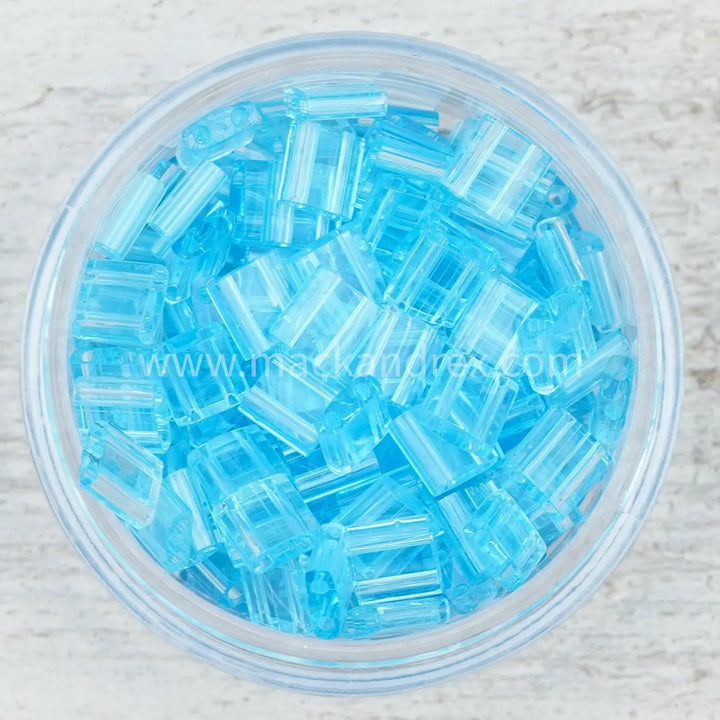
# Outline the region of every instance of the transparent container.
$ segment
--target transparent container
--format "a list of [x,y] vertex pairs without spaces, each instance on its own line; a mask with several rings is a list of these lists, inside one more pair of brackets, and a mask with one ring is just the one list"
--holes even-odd
[[[296,38],[245,51],[192,75],[148,104],[104,147],[67,198],[49,232],[32,283],[27,310],[22,356],[22,386],[28,436],[40,478],[52,508],[78,551],[119,600],[163,636],[225,670],[266,682],[313,693],[363,694],[401,690],[439,681],[497,660],[541,635],[584,602],[623,557],[648,514],[670,457],[681,399],[681,335],[678,311],[667,263],[646,213],[621,172],[573,117],[534,87],[477,58],[443,46],[415,39],[374,34],[334,34]],[[615,272],[620,279],[626,314],[636,328],[635,351],[639,370],[626,435],[606,490],[588,519],[539,573],[510,595],[442,627],[400,638],[326,641],[281,633],[234,617],[190,591],[154,563],[108,509],[81,492],[77,480],[81,447],[71,402],[68,363],[69,320],[94,230],[112,198],[141,162],[195,118],[236,98],[265,99],[281,96],[283,87],[323,75],[351,80],[374,79],[388,91],[391,103],[438,108],[446,122],[489,111],[550,151],[561,176],[576,191],[582,224],[607,239]]]

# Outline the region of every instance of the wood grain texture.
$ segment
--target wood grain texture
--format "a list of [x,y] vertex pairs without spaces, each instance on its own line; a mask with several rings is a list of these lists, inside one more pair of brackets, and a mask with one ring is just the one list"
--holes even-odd
[[[228,0],[2,1],[0,11],[0,300],[3,322],[0,349],[2,480],[0,484],[0,718],[71,720],[130,718],[214,718],[234,717],[427,719],[586,718],[720,718],[720,425],[719,421],[720,275],[717,250],[720,231],[720,5],[712,0],[459,0],[438,3],[420,0],[369,0],[354,2]],[[649,207],[672,264],[683,310],[686,347],[686,395],[675,459],[649,521],[627,558],[592,600],[559,627],[522,652],[493,667],[443,685],[401,695],[349,701],[302,696],[261,687],[220,673],[168,645],[120,607],[83,564],[59,529],[40,490],[25,442],[18,391],[19,339],[26,287],[46,229],[65,193],[107,137],[150,97],[199,66],[255,43],[297,34],[344,29],[389,31],[432,38],[480,54],[540,85],[582,119],[622,166]]]

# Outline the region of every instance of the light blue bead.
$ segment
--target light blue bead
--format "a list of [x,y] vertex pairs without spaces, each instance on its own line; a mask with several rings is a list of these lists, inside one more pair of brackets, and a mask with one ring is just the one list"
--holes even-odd
[[241,572],[243,580],[243,591],[247,606],[249,618],[255,623],[288,633],[307,635],[312,633],[312,625],[308,605],[305,577],[306,558],[300,558],[286,563],[263,574],[256,574],[244,569]]
[[387,95],[380,87],[369,83],[362,84],[345,84],[313,86],[287,89],[284,95],[285,111],[288,117],[298,120],[318,121],[351,119],[363,117],[380,117],[387,113]]
[[509,494],[490,485],[476,487],[471,504],[456,492],[439,500],[438,504],[447,524],[447,529],[452,533],[473,569],[480,576],[492,578],[506,591],[514,590],[527,580],[545,555],[546,545],[527,517]]
[[386,290],[386,298],[402,309],[417,315],[429,323],[452,327],[466,306],[481,289],[489,274],[498,264],[500,258],[494,250],[477,242],[452,223],[438,218],[422,226],[414,246]]
[[568,286],[586,282],[586,277],[568,230],[561,218],[554,217],[541,221],[538,225],[536,230],[535,247],[553,291],[558,291]]
[[163,464],[161,460],[117,429],[106,423],[100,422],[93,426],[85,439],[80,466],[80,486],[106,505],[127,524],[139,528],[148,525],[153,519],[158,500],[162,480]]
[[440,359],[443,343],[437,328],[427,324],[420,319],[394,308],[385,308],[380,315],[354,365],[354,374],[373,376],[379,383],[386,397],[396,404],[408,406],[418,400],[423,393]]
[[372,452],[346,473],[337,473],[329,469],[320,450],[316,450],[307,458],[299,454],[287,463],[292,473],[292,481],[300,494],[320,523],[330,523],[365,490],[381,476],[377,459]]
[[314,633],[325,640],[337,637],[342,630],[347,609],[353,589],[348,562],[345,552],[345,528],[341,525],[329,524],[322,527],[322,538],[312,552],[306,571],[308,608]]
[[186,468],[167,474],[164,480],[164,487],[171,489],[184,504],[190,512],[192,517],[191,525],[187,532],[190,536],[191,542],[188,560],[189,564],[197,564],[213,554],[217,551],[221,541],[216,532],[209,507],[205,498],[196,482],[196,478],[192,477]]
[[483,460],[493,457],[495,445],[518,391],[518,383],[476,359],[447,353],[421,406],[421,412],[427,424],[449,442],[464,450],[471,452]]
[[360,293],[338,275],[320,267],[295,296],[270,329],[271,336],[277,341],[291,348],[296,353],[303,353],[316,368],[336,374],[351,363],[361,348],[378,314],[378,308],[372,300]]
[[362,294],[376,301],[381,301],[386,284],[379,266],[358,226],[354,223],[344,225],[341,229],[336,230],[310,245],[307,249],[294,255],[288,262],[288,269],[296,286],[300,286],[311,277],[320,266],[335,273]]
[[389,428],[390,434],[410,465],[420,477],[430,493],[434,496],[438,496],[467,481],[487,466],[492,464],[497,459],[491,454],[481,460],[469,452],[457,447],[440,436],[425,422],[419,418],[413,410],[409,410],[393,420]]
[[553,287],[540,259],[535,245],[533,242],[517,264],[514,270],[510,275],[513,282],[521,288],[526,294],[531,295],[539,300],[545,299],[551,295],[553,291]]
[[561,217],[565,220],[566,224],[574,225],[574,222],[567,223],[568,217],[573,211],[577,204],[577,198],[570,188],[559,178],[555,177],[547,193],[545,200],[545,206],[541,214],[542,217]]
[[211,162],[203,162],[183,177],[163,199],[149,220],[150,226],[158,232],[158,239],[152,249],[156,255],[163,256],[171,246],[173,242],[183,234],[211,201],[223,184],[228,183],[228,177],[218,166]]
[[562,383],[556,391],[547,396],[547,403],[555,407],[569,407],[598,387],[610,362],[617,356],[623,357],[630,354],[630,344],[621,331],[613,331],[597,339],[595,352],[581,362],[572,362],[569,366]]
[[609,473],[610,459],[605,450],[591,435],[587,428],[566,411],[550,409],[523,440],[509,452],[506,461],[507,468],[517,474],[509,479],[513,484],[502,484],[514,496],[539,528],[543,523],[536,518],[547,513],[560,513],[563,529],[580,520],[592,505],[602,489]]
[[275,206],[275,211],[272,221],[272,235],[277,245],[282,246],[306,247],[337,228],[340,223],[334,217],[309,207],[286,202],[278,202]]
[[169,410],[158,381],[148,378],[82,377],[76,380],[73,395],[79,430],[83,433],[89,430],[95,423],[103,422],[112,424],[124,433],[133,441],[153,452],[163,453],[170,445],[170,421]]
[[101,378],[146,378],[150,350],[136,350],[123,347],[101,346],[86,350],[77,350],[70,356],[70,363],[71,371],[74,377]]
[[452,155],[452,147],[447,139],[433,130],[405,116],[395,115],[376,121],[367,132],[366,139],[367,147],[366,151],[365,174],[375,170],[382,170],[410,176],[417,179],[438,179],[443,176]]
[[317,210],[347,219],[351,217],[357,192],[364,146],[363,140],[348,126],[334,126],[311,122],[300,122],[291,124],[279,185],[279,200],[309,206]]
[[111,261],[91,260],[85,269],[81,282],[73,324],[73,334],[76,339],[116,345],[151,345],[159,341],[161,335],[163,302],[168,280],[167,270],[161,265]]
[[161,488],[155,514],[150,524],[134,532],[137,539],[154,560],[169,572],[176,572],[192,564],[194,552],[192,527],[193,523],[192,513],[179,496],[169,486],[165,485]]
[[540,394],[547,395],[561,386],[574,367],[583,363],[596,351],[596,343],[590,321],[587,297],[583,284],[576,284],[565,288],[544,301],[527,318],[519,329],[518,334],[523,355],[523,369],[533,389]]
[[518,442],[534,427],[537,422],[545,413],[547,406],[544,398],[533,391],[526,382],[520,382],[519,387],[519,392],[511,405],[500,433],[499,439],[502,449],[506,452]]
[[252,139],[261,119],[260,113],[254,104],[247,102],[243,102],[212,111],[185,128],[182,132],[177,151],[179,164],[188,169],[196,167],[202,162],[218,159],[248,144]]
[[181,571],[178,576],[181,582],[196,593],[214,603],[226,608],[236,608],[244,604],[242,581],[240,570],[233,565],[225,552],[220,550],[196,565]]
[[243,160],[237,164],[231,180],[229,205],[237,215],[236,236],[250,247],[271,247],[280,245],[272,231],[273,215],[275,208],[275,197],[277,189],[277,165],[274,161],[254,160]]
[[606,331],[623,326],[624,313],[616,275],[611,268],[606,249],[601,239],[593,233],[586,231],[580,231],[574,234],[573,240],[589,285],[592,299],[591,308],[591,319],[596,328],[601,331]]
[[178,335],[199,329],[200,326],[191,297],[186,299],[173,303],[165,303],[163,310],[163,339],[168,340]]
[[391,637],[443,624],[449,620],[451,613],[447,600],[442,597],[428,597],[423,598],[356,606],[349,610],[346,622],[345,634],[352,638],[360,638],[370,636]]
[[191,295],[192,284],[197,277],[213,276],[223,267],[230,248],[231,236],[234,225],[234,216],[225,207],[221,206],[207,215],[196,220],[184,235],[177,240],[163,259],[168,269],[169,278],[166,294],[166,301],[171,303],[186,299]]
[[326,381],[313,372],[307,363],[293,361],[291,357],[275,352],[265,364],[262,374],[250,390],[242,398],[238,409],[277,438],[304,455],[308,454],[318,445],[318,434],[315,424],[341,387],[334,382]]
[[539,147],[508,126],[488,114],[481,118],[474,118],[464,121],[454,136],[455,153],[443,181],[454,193],[470,202],[491,218],[503,224],[509,224],[516,216],[548,169],[552,158]]
[[207,286],[207,291],[218,313],[236,344],[241,355],[248,360],[267,351],[273,342],[269,336],[269,329],[278,316],[289,305],[291,297],[291,287],[280,256],[275,252],[270,252],[212,283]]
[[183,428],[187,434],[188,442],[194,447],[200,446],[218,436],[249,425],[249,419],[239,411],[237,407],[233,407],[225,411],[215,414],[197,422],[191,424]]
[[329,404],[317,422],[319,442],[328,466],[332,471],[340,473],[348,472],[365,458],[385,435],[390,420],[390,416],[382,390],[375,379],[367,377],[353,379],[348,386],[339,392]]
[[509,372],[518,363],[520,352],[518,337],[518,331],[527,318],[537,308],[537,302],[509,281],[501,277],[491,277],[478,295],[469,306],[450,337],[449,345],[466,353],[475,355],[486,364]]
[[147,172],[138,172],[123,189],[106,216],[102,221],[96,234],[95,245],[105,257],[114,260],[122,260],[138,238],[143,228],[163,196],[165,189],[163,182]]
[[345,547],[350,564],[355,596],[360,604],[405,600],[442,594],[442,582],[434,539],[433,523],[428,515],[418,515],[364,525],[354,525],[347,528],[345,535]]
[[610,450],[614,448],[621,435],[627,420],[627,415],[631,399],[634,373],[634,362],[630,357],[616,356],[609,361],[599,385],[590,427],[593,434],[601,444]]
[[242,395],[248,387],[242,362],[230,337],[222,326],[216,324],[172,338],[162,347],[158,362],[164,388],[173,417],[179,425],[186,425],[216,414],[238,404]]
[[439,127],[439,113],[435,109],[419,108],[410,106],[388,105],[387,114],[391,116],[398,116],[412,121],[425,126],[433,130],[437,131]]

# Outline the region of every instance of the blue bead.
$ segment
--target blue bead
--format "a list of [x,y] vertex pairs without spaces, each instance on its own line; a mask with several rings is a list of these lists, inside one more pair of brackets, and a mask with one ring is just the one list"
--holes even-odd
[[523,357],[524,370],[533,389],[539,394],[547,395],[561,386],[574,367],[586,361],[596,351],[596,343],[589,317],[587,295],[582,284],[576,284],[565,288],[544,301],[527,318],[518,331]]
[[207,291],[218,313],[236,344],[242,356],[248,360],[263,353],[270,348],[273,342],[269,335],[269,329],[279,315],[290,304],[291,290],[288,278],[279,255],[275,252],[270,252],[214,282],[207,285]]
[[535,244],[539,259],[554,291],[558,291],[568,286],[586,282],[586,278],[571,237],[566,226],[561,218],[554,217],[540,222],[537,226]]
[[337,126],[325,125],[315,122],[299,122],[291,124],[279,185],[279,200],[307,206],[326,213],[344,218],[350,218],[357,193],[364,143],[349,126]]
[[235,608],[242,605],[244,601],[241,572],[232,563],[224,551],[220,550],[198,564],[181,571],[178,576],[182,583],[195,592],[208,600],[225,608]]
[[465,307],[481,289],[489,274],[498,264],[500,258],[494,250],[475,241],[459,228],[448,222],[438,218],[422,226],[414,246],[386,290],[386,298],[402,309],[417,315],[429,323],[452,327]]
[[340,223],[334,217],[312,208],[287,202],[278,202],[275,206],[275,212],[272,222],[272,236],[278,246],[292,245],[299,248],[306,247],[337,228]]
[[449,442],[483,459],[493,457],[495,445],[518,391],[518,383],[476,359],[448,354],[443,361],[435,378],[421,406],[421,413],[431,427]]
[[444,173],[452,155],[452,147],[447,139],[430,128],[402,115],[395,115],[376,121],[369,130],[366,137],[367,148],[365,174],[379,169],[420,179],[439,179]]
[[481,460],[469,452],[460,448],[449,442],[435,432],[432,426],[418,416],[413,410],[409,410],[393,420],[390,425],[389,432],[408,463],[415,471],[433,496],[438,496],[467,481],[496,460],[492,453]]
[[163,345],[158,362],[159,371],[173,417],[179,425],[186,425],[224,411],[237,404],[248,386],[242,363],[228,334],[221,325],[213,325],[175,337]]
[[548,541],[580,520],[593,504],[606,481],[611,463],[606,451],[591,435],[587,428],[565,411],[550,409],[523,440],[509,452],[506,461],[507,474],[498,481],[519,503]]
[[191,564],[194,552],[192,531],[193,517],[189,509],[178,495],[168,486],[163,486],[160,493],[155,514],[150,524],[134,532],[135,536],[148,553],[166,570],[172,573],[187,567]]
[[215,414],[204,419],[193,423],[183,428],[187,434],[188,442],[195,447],[199,446],[209,441],[218,436],[237,429],[247,426],[249,422],[248,418],[240,412],[237,407],[233,407],[225,411]]
[[159,235],[152,249],[156,255],[163,256],[171,246],[173,242],[183,234],[211,201],[223,184],[228,182],[228,177],[218,166],[211,162],[202,162],[181,179],[163,199],[149,220],[149,224]]
[[622,326],[624,314],[616,276],[611,267],[607,252],[601,239],[593,233],[586,231],[580,231],[574,234],[573,240],[584,272],[590,287],[590,293],[592,298],[591,309],[591,319],[595,327],[601,331],[607,331]]
[[447,599],[441,597],[427,597],[423,598],[356,606],[349,610],[346,622],[345,634],[352,638],[360,638],[368,636],[390,637],[446,623],[449,619],[451,614]]
[[634,372],[634,363],[631,358],[623,356],[616,356],[609,361],[599,385],[590,427],[593,434],[600,443],[610,450],[614,449],[626,423],[632,392]]
[[316,368],[336,374],[350,364],[360,350],[378,314],[378,308],[372,300],[358,292],[338,275],[320,267],[295,296],[270,329],[270,333],[275,340],[289,347],[296,353],[303,353]]
[[552,158],[539,147],[508,126],[487,114],[483,117],[466,120],[460,126],[454,135],[455,154],[443,180],[454,193],[467,200],[492,219],[508,225],[516,216],[548,169]]
[[172,303],[166,302],[163,309],[163,339],[168,340],[178,335],[199,329],[200,325],[193,305],[192,298],[186,298],[182,301]]
[[341,473],[348,472],[365,458],[386,433],[390,418],[386,403],[379,384],[373,378],[361,377],[353,380],[330,402],[317,422],[319,441],[328,467],[335,472]]
[[456,492],[437,501],[447,524],[447,528],[466,555],[467,560],[478,575],[491,578],[507,591],[514,590],[527,580],[545,555],[546,545],[527,517],[509,494],[490,485],[481,485],[476,487],[470,502]]
[[500,277],[491,277],[467,309],[450,338],[450,345],[466,353],[473,354],[490,366],[497,367],[509,372],[516,364],[519,359],[520,350],[518,339],[518,331],[527,318],[537,308],[537,302],[509,281]]
[[391,116],[398,116],[425,126],[436,131],[438,130],[440,121],[438,110],[423,108],[419,108],[410,106],[388,105],[387,114]]
[[85,350],[77,350],[70,356],[70,363],[71,371],[74,377],[99,378],[147,378],[147,371],[151,350],[136,350],[124,347],[101,346]]
[[386,397],[394,403],[407,406],[418,400],[423,393],[440,359],[443,343],[437,328],[429,325],[418,318],[393,308],[386,308],[379,317],[354,365],[354,374],[372,376],[378,381]]
[[500,444],[504,452],[508,452],[510,448],[517,444],[535,425],[540,418],[544,415],[547,408],[546,402],[543,396],[535,394],[526,382],[521,382],[519,386],[519,391],[508,411],[506,418],[499,435]]
[[298,120],[318,121],[351,119],[363,117],[377,117],[385,115],[387,111],[387,95],[380,87],[369,83],[363,84],[351,84],[323,85],[300,88],[290,88],[284,92],[285,111],[288,117]]
[[158,382],[148,378],[96,377],[81,377],[76,380],[73,395],[79,429],[83,433],[89,430],[95,423],[103,422],[112,424],[124,433],[133,441],[153,452],[163,453],[170,445],[170,424],[169,409]]
[[85,269],[82,279],[73,322],[73,334],[76,339],[116,345],[152,345],[160,340],[162,328],[162,313],[164,297],[168,281],[167,270],[161,265],[111,261],[91,260]]
[[164,478],[164,487],[171,489],[191,513],[192,519],[191,526],[187,531],[191,541],[190,550],[188,556],[188,564],[197,564],[215,553],[218,549],[221,543],[215,528],[210,509],[204,496],[187,469],[183,468],[169,474]]
[[336,519],[344,507],[348,506],[370,485],[381,476],[377,458],[371,453],[346,473],[337,473],[328,468],[321,451],[317,450],[307,458],[299,454],[287,462],[292,474],[292,481],[300,494],[319,522],[328,523]]
[[320,266],[335,273],[359,292],[376,301],[381,301],[386,284],[381,270],[359,228],[354,224],[346,224],[342,229],[334,231],[312,244],[307,249],[292,256],[288,264],[289,271],[296,286],[300,286],[311,277]]
[[245,569],[241,571],[243,582],[243,593],[247,604],[248,616],[255,623],[285,632],[302,635],[312,634],[312,624],[309,612],[305,576],[306,558],[300,558],[286,563],[263,574],[256,574]]
[[102,221],[96,234],[95,245],[105,257],[114,260],[122,260],[140,235],[143,228],[165,193],[165,185],[157,178],[147,172],[138,172],[123,189],[106,216]]
[[238,219],[235,236],[251,247],[271,247],[280,245],[272,231],[273,215],[275,207],[275,198],[277,187],[277,166],[275,162],[260,160],[244,160],[235,165],[236,169],[232,177],[229,202]]
[[158,501],[162,480],[163,464],[161,460],[117,429],[107,423],[99,422],[93,426],[86,437],[81,458],[80,475],[80,486],[100,500],[125,522],[133,527],[140,528],[149,524],[153,519]]
[[545,201],[545,207],[541,215],[544,217],[563,217],[565,220],[575,208],[577,204],[577,198],[570,188],[559,178],[555,177],[553,182],[548,191]]
[[322,527],[322,539],[313,550],[306,569],[308,608],[314,633],[319,637],[326,639],[332,639],[341,633],[347,609],[353,589],[348,562],[345,552],[345,528],[341,525],[329,524]]
[[180,144],[178,146],[178,160],[185,169],[194,168],[204,161],[216,160],[246,145],[251,141],[260,122],[261,117],[256,106],[248,102],[242,102],[230,106],[214,110],[188,126],[182,131]]

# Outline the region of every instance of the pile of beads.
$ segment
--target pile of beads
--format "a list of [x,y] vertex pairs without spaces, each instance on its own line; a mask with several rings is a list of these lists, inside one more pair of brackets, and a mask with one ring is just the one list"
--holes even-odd
[[389,105],[385,91],[376,85],[327,84],[288,89],[282,101],[239,103],[213,110],[184,129],[172,147],[161,148],[120,192],[99,227],[80,285],[72,327],[70,364],[78,428],[84,442],[79,484],[116,514],[156,562],[196,593],[242,618],[282,631],[325,638],[386,637],[445,623],[515,590],[544,565],[592,508],[606,483],[629,410],[634,369],[617,280],[600,237],[580,227],[574,194],[558,175],[549,153],[490,114],[466,119],[444,135],[435,110]]

